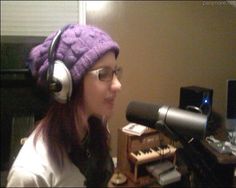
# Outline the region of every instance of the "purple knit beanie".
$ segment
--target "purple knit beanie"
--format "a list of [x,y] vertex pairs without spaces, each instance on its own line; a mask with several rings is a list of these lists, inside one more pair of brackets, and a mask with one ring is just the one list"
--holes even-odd
[[[93,66],[97,61],[100,58],[108,51],[114,51],[116,59],[119,53],[119,46],[107,33],[100,29],[94,26],[74,24],[70,24],[62,34],[55,53],[55,59],[63,61],[66,66],[69,70],[71,74],[73,82],[77,84],[81,78],[91,66]],[[38,45],[32,49],[26,62],[32,73],[32,75],[36,77],[39,84],[41,85],[45,85],[48,66],[49,65],[48,56],[48,50],[53,39],[57,32],[54,32],[47,37],[44,42]]]

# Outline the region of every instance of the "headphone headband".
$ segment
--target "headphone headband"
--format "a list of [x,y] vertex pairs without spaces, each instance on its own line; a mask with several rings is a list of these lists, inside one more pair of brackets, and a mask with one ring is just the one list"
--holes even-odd
[[54,64],[53,63],[55,59],[55,54],[57,47],[59,43],[59,40],[61,36],[62,32],[60,29],[56,34],[51,43],[50,48],[49,46],[48,56],[48,60],[50,64]]
[[70,25],[70,24],[67,25],[63,27],[64,28],[58,30],[58,31],[54,37],[50,45],[48,52],[48,59],[49,63],[48,72],[48,81],[50,82],[54,81],[52,79],[53,72],[54,70],[54,66],[55,56],[59,42],[62,34]]
[[62,60],[56,60],[56,53],[59,43],[62,33],[71,25],[66,25],[66,26],[59,30],[58,31],[52,40],[52,41],[48,50],[48,62],[49,62],[47,75],[48,87],[49,91],[52,92],[53,96],[55,100],[61,103],[66,103],[70,98],[72,91],[72,81],[70,73],[65,64]]

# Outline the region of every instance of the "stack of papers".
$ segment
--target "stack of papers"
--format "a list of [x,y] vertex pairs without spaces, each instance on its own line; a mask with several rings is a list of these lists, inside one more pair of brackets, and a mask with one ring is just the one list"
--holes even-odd
[[123,127],[122,130],[124,132],[135,135],[139,136],[143,134],[147,128],[147,127],[144,126],[139,124],[133,123],[129,123],[129,124]]

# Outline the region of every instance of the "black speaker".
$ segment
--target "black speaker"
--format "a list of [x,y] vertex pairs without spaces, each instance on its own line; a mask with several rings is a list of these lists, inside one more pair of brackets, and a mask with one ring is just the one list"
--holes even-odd
[[187,110],[194,111],[207,115],[208,117],[210,116],[212,111],[213,95],[213,91],[212,89],[195,86],[187,86],[185,87],[181,87],[180,90],[180,95],[179,108]]

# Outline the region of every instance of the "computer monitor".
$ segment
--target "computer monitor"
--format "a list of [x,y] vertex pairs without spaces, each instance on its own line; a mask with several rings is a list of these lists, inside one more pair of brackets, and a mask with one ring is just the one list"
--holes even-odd
[[226,129],[229,131],[236,131],[236,79],[228,79],[226,84],[226,123]]

